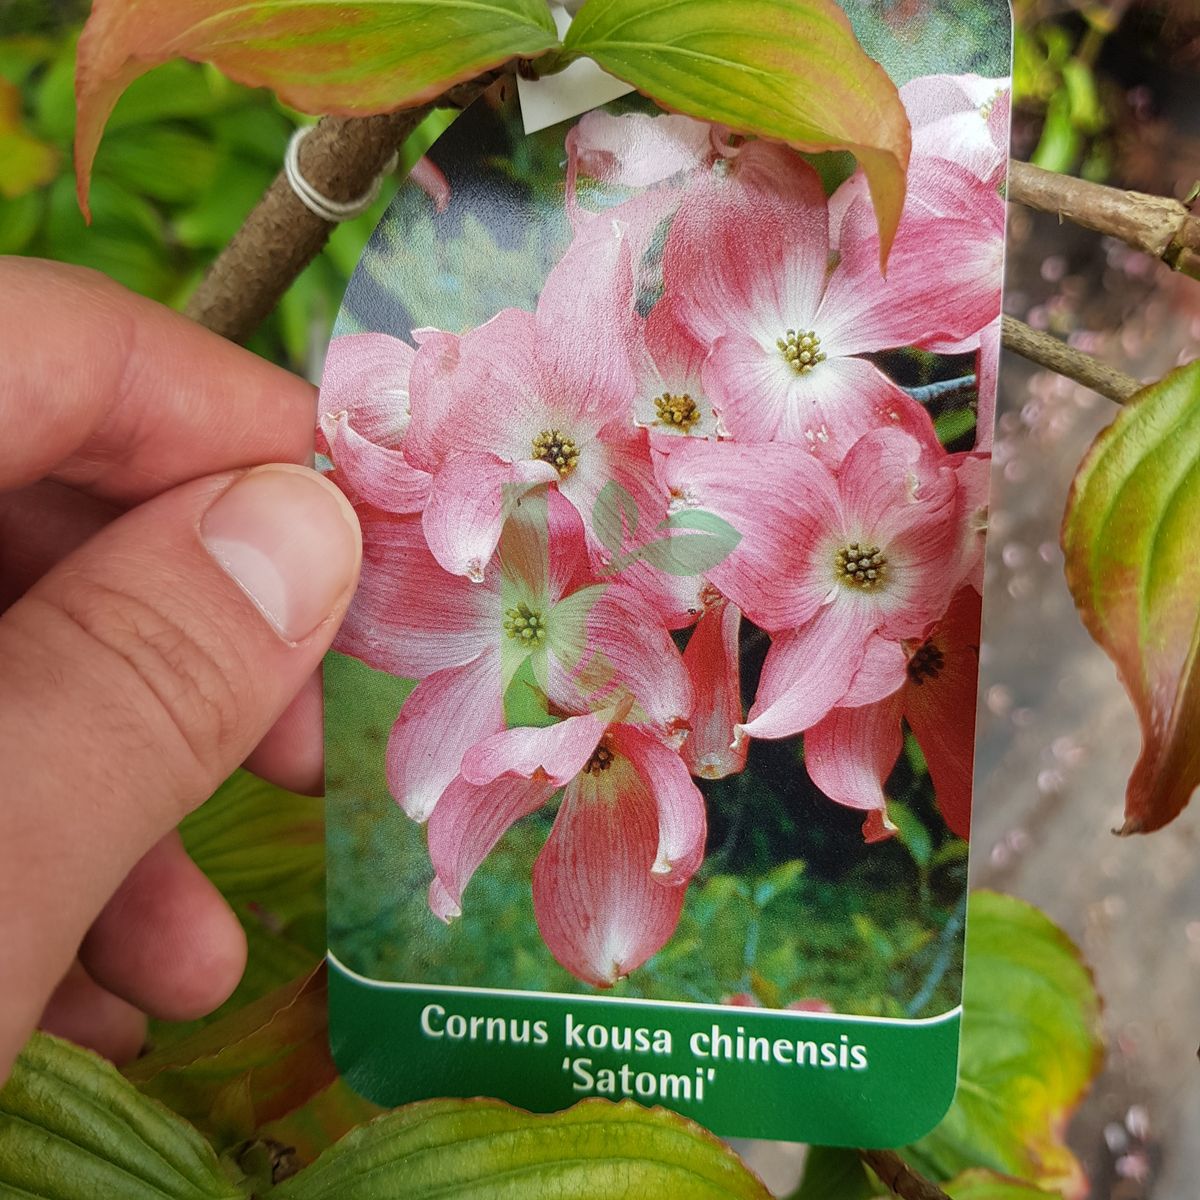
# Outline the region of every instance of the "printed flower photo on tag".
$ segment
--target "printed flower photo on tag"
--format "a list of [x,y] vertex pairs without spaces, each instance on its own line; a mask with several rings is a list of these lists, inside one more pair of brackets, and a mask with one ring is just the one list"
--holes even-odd
[[885,267],[867,179],[848,154],[812,155],[659,110],[632,95],[526,137],[515,96],[491,92],[447,131],[422,169],[429,191],[402,190],[359,263],[327,354],[317,431],[318,463],[355,504],[365,537],[362,584],[326,668],[331,994],[334,1052],[353,1086],[385,1104],[426,1096],[493,1094],[545,1111],[591,1094],[669,1104],[725,1134],[891,1145],[929,1129],[950,1101],[955,1079],[989,464],[999,334],[1009,82],[967,73],[915,76],[900,88],[914,136],[903,215]]

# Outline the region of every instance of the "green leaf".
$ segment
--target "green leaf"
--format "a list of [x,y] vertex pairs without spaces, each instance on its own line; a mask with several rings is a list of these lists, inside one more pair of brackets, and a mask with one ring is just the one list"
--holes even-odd
[[791,1195],[790,1200],[870,1200],[877,1193],[870,1183],[858,1152],[851,1149],[812,1147],[807,1154],[803,1179],[798,1190]]
[[145,1094],[159,1100],[226,1146],[252,1137],[263,1125],[286,1116],[332,1085],[338,1075],[328,1048],[326,983],[324,965],[281,989],[182,1040],[135,1061],[124,1073]]
[[56,174],[59,159],[58,152],[54,147],[36,138],[25,128],[21,108],[21,93],[16,86],[0,78],[0,198],[15,200],[50,182]]
[[1061,1193],[1045,1191],[1025,1182],[983,1170],[973,1170],[965,1173],[943,1186],[951,1200],[1061,1200]]
[[411,1104],[356,1130],[271,1194],[279,1200],[387,1200],[403,1194],[404,1200],[476,1200],[519,1200],[552,1195],[559,1200],[582,1200],[593,1197],[649,1195],[688,1200],[769,1200],[767,1191],[723,1144],[691,1122],[661,1109],[647,1110],[630,1102],[586,1101],[565,1112],[548,1116],[533,1115],[492,1100],[450,1100]]
[[606,484],[598,496],[593,508],[592,519],[593,531],[601,543],[614,554],[620,554],[626,538],[634,538],[640,521],[636,501],[624,487],[614,480]]
[[1142,753],[1127,786],[1125,834],[1146,833],[1165,826],[1185,807],[1200,779],[1200,557],[1196,553],[1196,532],[1200,527],[1200,365],[1199,361],[1179,369],[1137,394],[1094,444],[1080,468],[1069,500],[1062,536],[1068,583],[1088,631],[1112,658],[1137,711],[1143,738]]
[[324,875],[324,800],[288,792],[245,772],[238,772],[207,802],[184,820],[181,830],[184,845],[195,862],[236,909],[252,904],[285,922],[301,912],[321,907]]
[[636,552],[638,558],[644,559],[657,569],[675,576],[688,577],[706,572],[720,564],[734,551],[741,540],[741,534],[730,524],[715,514],[694,510],[687,510],[670,516],[659,528],[671,530],[697,531],[673,535],[647,544]]
[[972,895],[969,907],[959,1090],[953,1108],[936,1131],[903,1154],[925,1175],[945,1179],[979,1166],[1075,1196],[1085,1184],[1082,1168],[1062,1139],[1069,1116],[1098,1071],[1102,1060],[1099,1004],[1090,975],[1073,943],[1045,916],[1025,902],[983,890]]
[[306,112],[369,115],[427,103],[450,87],[516,57],[537,55],[557,45],[556,29],[545,0],[172,0],[96,0],[78,46],[76,162],[81,205],[86,209],[89,175],[103,128],[121,92],[153,66],[181,57],[210,62],[239,83],[269,86],[287,103]]
[[12,1074],[0,1095],[0,1197],[117,1198],[121,1200],[238,1200],[247,1194],[224,1175],[213,1150],[190,1125],[151,1099],[142,1096],[111,1065],[89,1052],[46,1035],[36,1033],[18,1058]]
[[862,50],[842,9],[832,0],[676,0],[669,3],[648,3],[644,0],[587,0],[575,17],[563,44],[569,56],[587,55],[667,108],[743,132],[783,141],[808,152],[849,151],[855,155],[867,176],[880,228],[882,258],[886,260],[901,214],[910,148],[910,126],[896,88],[884,70]]
[[900,801],[891,800],[888,804],[888,816],[897,827],[899,840],[904,844],[919,867],[929,868],[933,850],[931,838],[928,830],[909,806]]

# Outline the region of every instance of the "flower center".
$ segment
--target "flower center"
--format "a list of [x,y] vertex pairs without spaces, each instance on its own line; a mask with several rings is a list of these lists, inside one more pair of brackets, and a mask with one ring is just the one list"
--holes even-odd
[[575,441],[557,429],[549,429],[541,432],[532,440],[532,457],[537,460],[544,461],[555,467],[560,477],[564,479],[568,477],[578,464],[580,453]]
[[657,413],[658,423],[684,429],[689,429],[701,421],[701,414],[695,401],[689,394],[677,395],[665,393],[654,400]]
[[789,329],[785,337],[777,339],[777,345],[784,358],[799,375],[808,374],[817,364],[826,360],[826,354],[820,349],[821,340],[813,330],[801,331]]
[[599,774],[608,770],[612,765],[615,759],[615,755],[605,742],[600,743],[584,768],[584,774]]
[[853,542],[839,550],[834,558],[839,581],[848,587],[865,591],[875,590],[886,580],[888,561],[878,546],[861,544]]
[[528,605],[522,603],[506,611],[504,629],[509,637],[525,646],[532,647],[542,646],[547,637],[545,617],[539,612],[533,611]]
[[944,653],[931,641],[923,644],[915,651],[909,660],[906,668],[909,679],[919,687],[927,680],[937,679],[946,665]]
[[985,122],[989,120],[997,102],[1003,94],[1003,89],[999,88],[980,106],[979,111],[981,116]]

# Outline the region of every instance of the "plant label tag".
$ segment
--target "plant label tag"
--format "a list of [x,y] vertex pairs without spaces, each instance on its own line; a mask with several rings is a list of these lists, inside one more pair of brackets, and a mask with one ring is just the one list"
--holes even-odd
[[[633,88],[603,71],[592,60],[580,59],[558,74],[535,80],[517,76],[517,86],[524,130],[528,134],[535,133],[631,93]],[[551,8],[560,37],[564,37],[572,19],[566,8],[556,4]]]
[[998,350],[1009,98],[1007,9],[946,1],[897,26],[857,5],[858,38],[898,83],[914,135],[905,207],[884,277],[875,210],[864,177],[849,154],[807,155],[621,97],[528,135],[512,85],[495,88],[456,121],[429,154],[447,204],[405,187],[376,230],[349,286],[329,351],[320,400],[318,462],[356,504],[365,540],[362,583],[326,668],[331,1041],[352,1087],[383,1106],[432,1097],[494,1096],[542,1112],[594,1097],[666,1105],[725,1135],[856,1146],[900,1146],[932,1130],[950,1106],[956,1086],[984,541]]

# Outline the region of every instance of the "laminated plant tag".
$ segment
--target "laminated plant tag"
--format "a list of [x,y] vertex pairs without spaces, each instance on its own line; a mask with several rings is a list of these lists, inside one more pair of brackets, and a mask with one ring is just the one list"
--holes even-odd
[[914,135],[905,210],[885,277],[865,178],[848,154],[809,155],[661,111],[634,94],[527,135],[515,89],[493,91],[458,119],[431,152],[425,190],[403,188],[366,248],[341,309],[321,391],[318,460],[357,505],[365,543],[362,584],[326,668],[331,1029],[336,1061],[352,1086],[379,1104],[482,1095],[549,1112],[591,1096],[667,1105],[726,1135],[862,1146],[902,1145],[930,1131],[950,1105],[956,1081],[984,536],[998,347],[1009,99],[1007,8],[945,1],[899,23],[856,11],[859,39],[899,83]]

